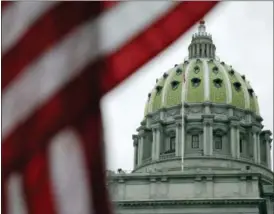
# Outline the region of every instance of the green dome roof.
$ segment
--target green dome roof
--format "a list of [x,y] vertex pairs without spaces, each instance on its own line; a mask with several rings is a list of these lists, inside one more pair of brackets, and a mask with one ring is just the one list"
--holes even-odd
[[241,109],[249,110],[259,115],[259,109],[257,99],[253,90],[246,78],[231,67],[223,62],[220,62],[215,56],[215,46],[212,41],[211,36],[205,32],[204,22],[201,22],[199,28],[199,32],[193,35],[191,44],[189,46],[189,56],[187,60],[164,73],[162,77],[156,80],[156,84],[149,95],[145,108],[145,116],[158,110],[164,108],[169,108],[184,103],[197,103],[210,102],[220,104],[228,104]]

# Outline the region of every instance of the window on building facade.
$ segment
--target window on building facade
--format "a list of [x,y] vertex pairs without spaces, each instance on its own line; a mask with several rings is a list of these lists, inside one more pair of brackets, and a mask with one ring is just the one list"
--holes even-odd
[[174,136],[173,135],[170,139],[170,149],[173,153],[175,150],[176,137]]
[[244,152],[243,151],[243,140],[241,138],[239,144],[240,153]]
[[168,140],[167,145],[166,143],[164,154],[167,154],[175,152],[175,146],[176,138],[175,136],[171,136]]
[[222,136],[215,136],[215,149],[217,149],[221,150],[222,148]]
[[199,135],[192,135],[192,148],[199,148]]

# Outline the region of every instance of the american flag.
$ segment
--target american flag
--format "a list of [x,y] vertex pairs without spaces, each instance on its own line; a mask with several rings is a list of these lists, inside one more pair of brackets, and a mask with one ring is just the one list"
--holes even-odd
[[64,214],[111,213],[110,205],[105,184],[104,147],[102,140],[103,131],[101,122],[99,105],[101,97],[168,46],[205,15],[218,2],[180,2],[172,1],[146,2],[142,1],[128,2],[61,2],[53,1],[27,2],[19,1],[17,2],[2,2],[2,165],[2,213]]

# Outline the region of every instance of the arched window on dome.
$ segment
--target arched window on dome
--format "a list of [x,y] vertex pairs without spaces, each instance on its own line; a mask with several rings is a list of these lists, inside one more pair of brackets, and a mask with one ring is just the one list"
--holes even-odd
[[176,70],[176,74],[178,75],[182,74],[182,70],[183,69],[179,68],[177,69]]
[[217,75],[219,70],[217,66],[214,66],[212,69],[213,73]]
[[228,155],[230,152],[230,146],[228,142],[227,135],[227,131],[225,127],[215,127],[213,131],[213,152],[217,154],[223,154]]
[[215,149],[217,150],[221,150],[222,148],[222,136],[220,135],[216,135],[214,138]]
[[241,137],[240,140],[239,145],[240,143],[239,147],[240,153],[243,153],[243,139]]
[[175,152],[175,150],[176,138],[177,137],[174,136],[170,137],[169,142],[170,146],[170,150],[171,152]]
[[164,150],[164,154],[166,154],[175,153],[176,137],[176,135],[174,131],[170,131],[169,133],[168,131],[167,137],[167,141],[166,139]]
[[248,91],[251,97],[252,96],[254,95],[254,90],[251,88],[249,88]]
[[159,95],[160,95],[160,94],[162,90],[162,86],[156,86],[156,94]]
[[193,88],[194,87],[198,87],[200,85],[201,79],[194,77],[196,78],[192,78],[191,80]]
[[171,86],[173,90],[176,90],[178,87],[180,82],[175,80],[171,82]]
[[230,75],[234,75],[235,71],[231,68],[229,72]]
[[235,88],[236,91],[240,91],[241,87],[241,83],[239,82],[234,82],[233,84]]
[[218,78],[216,79],[214,79],[213,82],[216,88],[221,88],[222,86],[222,81],[223,83],[222,79]]
[[200,67],[196,65],[194,68],[194,73],[198,74],[200,70]]
[[199,135],[197,134],[193,135],[192,134],[192,139],[191,146],[194,150],[195,149],[199,148]]

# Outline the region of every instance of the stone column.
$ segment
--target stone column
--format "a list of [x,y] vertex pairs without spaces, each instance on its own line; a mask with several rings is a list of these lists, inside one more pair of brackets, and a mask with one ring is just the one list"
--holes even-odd
[[159,160],[160,152],[160,146],[162,138],[161,139],[162,127],[161,123],[156,123],[158,124],[153,124],[152,127],[154,133],[153,138],[154,136],[153,140],[154,146],[154,153],[153,157],[154,159],[152,160]]
[[257,159],[257,163],[260,164],[261,162],[261,155],[260,151],[261,149],[260,138],[260,134],[258,133],[256,134],[257,140],[257,155],[258,153]]
[[205,119],[203,119],[203,131],[204,129],[203,137],[204,135],[203,142],[203,147],[204,155],[206,155],[211,156],[213,153],[213,132],[212,134],[213,129],[212,125],[213,123],[213,119],[214,115],[205,115],[201,116]]
[[192,57],[193,55],[193,45],[190,45],[189,48],[189,56]]
[[200,44],[196,44],[196,57],[201,57],[199,52]]
[[140,137],[139,135],[138,148],[138,165],[141,165],[142,163],[143,153],[144,139],[142,135]]
[[267,131],[263,131],[265,132],[266,148],[266,160],[267,166],[270,170],[271,168],[271,154],[270,156],[271,148],[271,141],[272,141],[271,137],[272,133],[268,130]]
[[271,150],[271,146],[270,145],[271,141],[267,140],[266,143],[266,158],[267,168],[271,169],[271,158],[270,154]]
[[235,131],[236,141],[235,139],[236,143],[236,158],[240,158],[240,138],[239,125],[235,126]]
[[254,130],[252,133],[253,137],[253,159],[255,163],[258,163],[258,158],[257,143],[257,134]]
[[239,120],[233,116],[229,118],[230,120],[230,138],[231,154],[234,159],[235,158],[239,157],[239,127]]
[[206,51],[207,57],[208,57],[212,56],[210,54],[210,50],[209,52],[210,48],[210,44],[206,44],[206,49],[207,47]]
[[156,158],[156,131],[158,131],[154,128],[152,128],[153,139],[152,144],[152,152],[151,156],[152,160],[155,160]]
[[211,51],[212,57],[216,57],[214,55],[214,48],[212,44],[211,47]]
[[175,155],[177,156],[181,156],[181,129],[182,131],[181,125],[181,121],[176,121],[176,142]]
[[209,138],[209,124],[206,122],[204,122],[203,125],[203,155],[207,155],[205,156],[209,155],[209,148],[208,148],[210,143]]
[[133,163],[134,169],[135,169],[137,165],[138,159],[138,136],[136,135],[131,136],[133,137],[133,141],[134,151],[134,165]]
[[195,56],[195,47],[196,46],[192,45],[192,57]]

